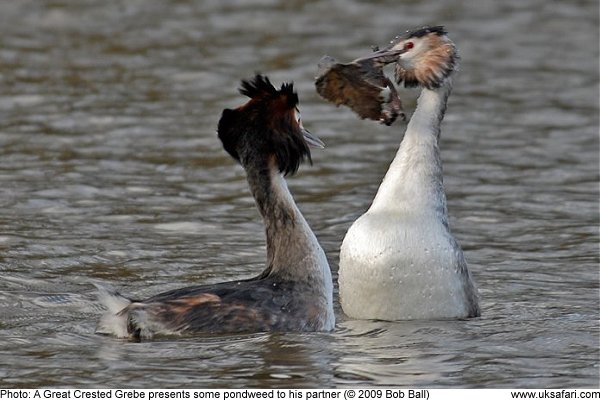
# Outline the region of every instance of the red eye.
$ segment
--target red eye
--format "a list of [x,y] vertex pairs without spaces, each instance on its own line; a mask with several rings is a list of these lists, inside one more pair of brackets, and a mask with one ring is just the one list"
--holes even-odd
[[404,46],[404,50],[409,50],[413,48],[414,47],[414,43],[412,42],[406,42]]

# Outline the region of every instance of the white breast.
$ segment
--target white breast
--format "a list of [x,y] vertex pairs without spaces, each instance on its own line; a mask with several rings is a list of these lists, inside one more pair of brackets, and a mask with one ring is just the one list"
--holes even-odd
[[340,254],[339,285],[340,299],[344,313],[353,318],[390,320],[455,318],[467,316],[468,308],[464,293],[464,277],[459,266],[464,262],[462,252],[444,226],[434,218],[395,216],[384,213],[366,213],[353,224],[343,242]]

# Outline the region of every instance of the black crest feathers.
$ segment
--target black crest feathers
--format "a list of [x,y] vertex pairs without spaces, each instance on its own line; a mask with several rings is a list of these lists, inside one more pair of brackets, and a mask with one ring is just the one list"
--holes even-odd
[[294,90],[292,83],[284,83],[278,91],[266,76],[258,74],[249,80],[242,80],[240,89],[240,93],[251,98],[247,103],[235,109],[225,109],[218,125],[218,135],[222,142],[225,150],[245,168],[251,167],[253,163],[265,164],[270,158],[275,157],[279,171],[285,175],[295,173],[304,159],[311,160],[309,147],[304,138],[301,126],[296,118],[296,108],[298,104],[298,97]]
[[402,36],[402,39],[415,38],[419,38],[431,33],[435,33],[439,36],[446,35],[447,31],[445,30],[444,26],[425,26],[420,28],[408,31]]
[[293,88],[293,83],[283,83],[280,90],[278,90],[273,86],[268,77],[258,74],[251,80],[242,80],[240,89],[239,90],[240,93],[247,96],[253,100],[270,100],[281,99],[285,100],[292,109],[298,105],[298,97]]

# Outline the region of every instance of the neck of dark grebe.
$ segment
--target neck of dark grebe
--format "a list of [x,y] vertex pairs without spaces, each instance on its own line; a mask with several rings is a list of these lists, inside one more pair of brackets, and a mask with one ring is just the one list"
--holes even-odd
[[370,211],[385,210],[414,215],[422,218],[430,216],[439,219],[447,225],[447,218],[446,199],[443,186],[443,176],[438,144],[440,135],[440,127],[446,108],[447,101],[451,91],[451,81],[447,80],[445,84],[436,89],[423,89],[419,97],[416,109],[407,127],[404,137],[397,153],[382,183],[371,207]]
[[314,234],[298,208],[287,186],[285,179],[276,167],[275,159],[271,158],[262,164],[247,168],[247,177],[251,191],[255,199],[259,211],[263,218],[266,230],[267,250],[267,267],[260,277],[273,276],[283,279],[292,279],[296,281],[311,281],[318,280],[317,284],[324,279],[331,280],[329,267],[325,255]]

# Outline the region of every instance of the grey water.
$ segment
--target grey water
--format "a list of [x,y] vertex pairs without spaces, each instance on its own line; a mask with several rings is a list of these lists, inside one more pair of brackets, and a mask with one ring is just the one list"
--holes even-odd
[[[0,387],[340,387],[344,386],[457,387],[599,387],[599,273],[598,2],[533,0],[385,1],[295,1],[21,0],[0,2]],[[401,140],[406,125],[400,121],[389,127],[357,119],[351,111],[326,103],[313,90],[318,61],[325,53],[347,62],[408,29],[426,24],[444,24],[461,53],[461,66],[442,129],[441,147],[452,230],[462,246],[481,293],[482,318],[458,321],[356,321],[344,316],[336,300],[337,327],[333,333],[291,333],[159,338],[139,344],[93,334],[101,309],[95,300],[92,282],[103,282],[137,298],[184,286],[246,278],[259,273],[264,266],[264,232],[241,168],[224,153],[214,131],[222,109],[239,105],[245,100],[237,92],[239,81],[260,70],[276,82],[295,81],[304,125],[327,143],[326,149],[313,151],[314,166],[305,165],[288,182],[297,202],[326,251],[336,280],[339,246],[348,227],[368,206]],[[414,111],[416,92],[401,90],[407,113]]]

